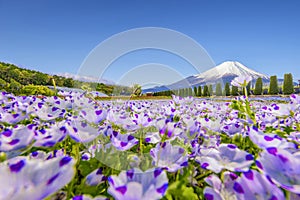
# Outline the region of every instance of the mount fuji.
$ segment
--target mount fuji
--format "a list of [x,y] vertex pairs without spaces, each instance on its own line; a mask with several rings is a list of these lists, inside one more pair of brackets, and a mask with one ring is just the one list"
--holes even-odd
[[233,61],[226,61],[217,66],[202,73],[188,77],[172,84],[164,86],[160,86],[148,89],[143,90],[143,93],[150,92],[156,92],[168,90],[174,90],[184,88],[188,86],[192,87],[197,86],[202,86],[211,84],[214,85],[221,82],[223,85],[227,82],[231,82],[235,77],[243,75],[251,76],[253,80],[252,79],[252,84],[254,84],[257,78],[261,77],[264,83],[269,83],[269,77],[261,73],[255,71],[247,67],[239,62]]

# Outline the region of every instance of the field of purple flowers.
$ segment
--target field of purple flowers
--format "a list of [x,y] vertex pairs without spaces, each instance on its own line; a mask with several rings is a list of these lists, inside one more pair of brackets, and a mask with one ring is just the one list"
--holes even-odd
[[184,98],[173,96],[173,100],[139,101],[95,101],[85,94],[73,93],[61,93],[62,97],[15,96],[9,93],[1,92],[0,100],[0,199],[122,199],[126,200],[141,199],[206,199],[210,200],[229,199],[267,199],[271,200],[292,199],[300,199],[300,152],[298,148],[300,140],[300,96],[291,95],[288,103],[249,101],[247,97],[242,96],[227,102],[204,101],[190,97]]

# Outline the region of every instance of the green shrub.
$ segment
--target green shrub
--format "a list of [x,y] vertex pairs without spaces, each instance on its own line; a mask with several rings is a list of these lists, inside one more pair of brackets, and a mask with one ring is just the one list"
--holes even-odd
[[273,94],[278,94],[279,91],[278,86],[277,76],[275,75],[270,77],[269,93],[270,94],[275,95]]
[[255,85],[254,94],[257,95],[261,95],[262,93],[263,84],[262,79],[260,76],[256,81]]
[[291,73],[287,73],[289,74],[284,74],[284,78],[283,89],[283,93],[286,94],[290,94],[294,93],[293,78]]
[[23,95],[37,95],[54,96],[55,94],[55,92],[47,87],[46,86],[36,85],[28,85],[24,86],[20,91],[20,94]]

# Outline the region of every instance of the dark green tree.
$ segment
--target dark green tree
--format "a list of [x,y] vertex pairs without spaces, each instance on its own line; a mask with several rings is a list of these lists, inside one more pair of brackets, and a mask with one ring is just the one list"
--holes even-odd
[[199,96],[202,96],[202,87],[200,86],[198,86],[197,95],[197,96],[201,97]]
[[225,94],[226,96],[230,96],[230,86],[228,82],[225,84]]
[[196,85],[193,89],[194,89],[194,96],[197,96],[198,93]]
[[269,93],[269,94],[273,95],[278,94],[279,90],[278,87],[278,83],[277,76],[275,75],[270,77]]
[[222,87],[221,83],[217,83],[216,88],[216,96],[222,96]]
[[286,94],[290,94],[294,93],[293,78],[291,73],[287,73],[289,74],[284,74],[284,78],[283,89],[283,93]]
[[184,97],[187,97],[189,92],[188,89],[188,88],[183,89],[185,90],[184,95]]
[[71,78],[68,78],[64,79],[63,87],[64,86],[65,87],[69,87],[70,88],[74,87],[74,80]]
[[213,94],[213,87],[214,86],[210,85],[208,87],[208,96],[212,96]]
[[193,91],[191,87],[189,87],[188,90],[188,96],[193,96]]
[[206,85],[204,85],[203,92],[203,96],[209,96],[208,86]]
[[255,85],[254,94],[257,95],[261,95],[263,91],[262,92],[263,85],[262,78],[260,77],[258,78],[257,79]]

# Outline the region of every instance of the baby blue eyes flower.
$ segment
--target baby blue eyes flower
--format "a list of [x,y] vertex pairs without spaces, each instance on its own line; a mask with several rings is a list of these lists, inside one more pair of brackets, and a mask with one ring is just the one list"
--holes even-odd
[[86,180],[86,184],[91,186],[95,186],[102,183],[106,180],[106,176],[104,176],[102,172],[103,170],[104,169],[101,168],[97,169],[92,172],[88,175],[87,174]]
[[188,164],[188,157],[186,154],[185,150],[181,147],[177,146],[173,146],[170,142],[165,142],[161,143],[158,143],[155,148],[154,148],[150,150],[150,154],[153,160],[153,166],[160,167],[165,169],[170,172],[175,172],[180,169],[187,166]]
[[246,87],[249,82],[252,81],[252,77],[250,76],[244,75],[246,76],[239,76],[235,78],[231,81],[231,85],[238,87]]
[[263,149],[265,149],[269,147],[273,147],[285,149],[296,149],[296,145],[294,143],[290,142],[289,142],[285,139],[280,137],[276,134],[266,134],[260,131],[255,127],[253,127],[249,129],[249,138],[259,147]]
[[134,146],[138,144],[138,140],[132,135],[130,133],[124,134],[118,133],[120,132],[113,131],[113,134],[111,136],[111,143],[116,149],[120,151],[124,151],[128,150]]
[[138,169],[133,169],[126,171],[122,171],[118,176],[114,175],[110,176],[108,179],[109,184],[108,193],[113,196],[117,200],[126,200],[130,199],[143,200],[154,200],[161,199],[164,195],[168,187],[168,180],[166,172],[159,168],[151,169],[143,172]]
[[21,149],[27,147],[32,141],[34,137],[34,129],[33,131],[30,127],[22,125],[18,125],[11,129],[4,129],[0,134],[0,151],[4,151],[5,152],[9,151],[13,151]]
[[254,170],[250,170],[248,171],[243,173],[242,176],[237,179],[236,180],[233,186],[233,188],[236,194],[237,198],[242,200],[253,199],[273,199],[284,200],[285,198],[283,193],[281,189],[279,188],[273,183],[264,175]]
[[18,157],[5,162],[0,164],[0,199],[9,199],[13,200],[22,199],[42,199],[47,197],[60,189],[70,182],[75,174],[75,168],[74,170],[75,163],[74,159],[70,157],[60,157],[47,160],[37,159],[30,159],[27,157]]
[[235,193],[233,188],[234,182],[238,177],[237,175],[231,172],[226,171],[223,175],[223,183],[219,178],[219,177],[214,174],[209,176],[205,178],[205,182],[210,186],[204,188],[204,197],[208,200],[233,200],[237,200]]
[[72,200],[108,200],[110,199],[104,196],[101,196],[101,195],[94,197],[87,195],[79,195],[74,197],[73,196]]
[[272,181],[278,184],[283,188],[294,193],[300,193],[300,173],[299,169],[300,165],[300,156],[299,151],[295,153],[291,153],[287,150],[281,149],[274,147],[270,147],[261,153],[260,158],[255,162],[261,171],[272,179]]
[[221,144],[220,146],[216,148],[204,149],[200,150],[199,156],[198,156],[194,159],[200,164],[202,168],[210,170],[216,173],[220,173],[223,169],[226,169],[232,171],[241,172],[248,171],[254,160],[253,156],[245,151],[239,149],[233,144]]

